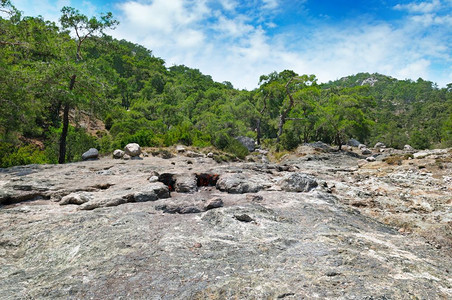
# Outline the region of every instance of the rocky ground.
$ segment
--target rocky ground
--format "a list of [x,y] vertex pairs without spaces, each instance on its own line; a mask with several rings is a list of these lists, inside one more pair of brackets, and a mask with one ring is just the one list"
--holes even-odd
[[282,158],[279,163],[270,163],[260,153],[250,157],[248,162],[221,163],[202,153],[172,149],[173,153],[124,161],[110,158],[63,165],[34,165],[0,170],[0,299],[326,299],[452,299],[452,150],[400,151],[389,149],[373,149],[368,162],[357,147],[338,152],[321,143],[299,147],[297,151]]

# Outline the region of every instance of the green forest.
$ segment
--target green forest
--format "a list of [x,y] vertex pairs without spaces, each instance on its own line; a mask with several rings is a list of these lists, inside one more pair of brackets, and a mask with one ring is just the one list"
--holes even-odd
[[[143,146],[164,147],[179,144],[196,147],[215,147],[243,159],[248,152],[234,137],[243,136],[252,138],[265,148],[275,151],[291,150],[303,143],[318,141],[340,146],[353,138],[370,145],[381,141],[389,147],[402,148],[406,143],[417,149],[452,147],[452,83],[440,88],[435,83],[423,80],[399,80],[380,74],[361,73],[326,83],[319,83],[315,75],[296,73],[290,70],[275,71],[255,79],[260,83],[253,91],[235,89],[230,82],[215,82],[211,76],[202,74],[199,70],[182,65],[166,66],[164,59],[154,56],[151,50],[124,40],[118,40],[104,34],[105,30],[115,28],[118,24],[111,12],[97,17],[87,17],[71,7],[63,7],[59,24],[36,17],[23,16],[8,0],[0,0],[0,167],[37,163],[62,163],[80,160],[83,152],[94,146],[105,155],[133,141]],[[89,121],[99,124],[99,130],[87,130]]]

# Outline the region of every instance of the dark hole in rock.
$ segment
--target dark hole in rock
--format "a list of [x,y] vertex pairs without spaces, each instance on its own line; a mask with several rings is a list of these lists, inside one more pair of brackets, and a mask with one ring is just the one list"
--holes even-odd
[[164,173],[160,175],[159,176],[158,181],[163,183],[167,186],[168,186],[169,191],[171,192],[175,190],[175,185],[176,181],[174,178],[174,174],[168,173]]
[[219,176],[218,174],[200,173],[201,174],[196,174],[197,181],[197,185],[198,187],[205,186],[215,186],[219,178]]

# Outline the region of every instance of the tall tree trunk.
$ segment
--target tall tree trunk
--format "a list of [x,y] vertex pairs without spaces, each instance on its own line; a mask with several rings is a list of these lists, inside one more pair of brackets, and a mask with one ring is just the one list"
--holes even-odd
[[256,129],[257,133],[257,142],[260,147],[261,143],[261,121],[264,113],[266,109],[267,103],[267,96],[269,95],[265,95],[263,99],[264,103],[264,107],[262,109],[259,113],[260,113],[260,115],[257,121],[257,125]]
[[278,127],[278,133],[276,142],[278,143],[280,142],[280,138],[282,134],[284,124],[285,124],[287,116],[294,105],[294,100],[292,95],[289,90],[289,85],[292,81],[295,78],[291,78],[287,83],[285,86],[286,92],[290,100],[289,105],[280,115],[280,119]]
[[[64,105],[63,120],[63,126],[61,135],[60,139],[59,156],[59,164],[63,164],[65,163],[66,151],[66,143],[69,124],[69,114],[70,106],[68,102],[67,101]],[[69,90],[72,91],[75,85],[76,79],[76,75],[72,75],[69,86]]]
[[257,121],[256,131],[257,133],[257,143],[260,147],[261,143],[261,121],[260,117]]

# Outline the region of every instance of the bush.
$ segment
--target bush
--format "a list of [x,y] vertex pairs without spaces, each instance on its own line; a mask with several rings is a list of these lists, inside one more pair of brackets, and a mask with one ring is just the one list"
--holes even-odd
[[120,147],[118,148],[124,148],[127,144],[132,143],[138,143],[140,146],[145,147],[152,147],[161,145],[159,139],[155,136],[151,130],[139,130],[139,131],[132,135],[122,134],[118,136],[120,139]]
[[37,146],[33,144],[14,149],[11,144],[2,143],[0,146],[0,150],[4,154],[3,150],[7,150],[6,147],[10,147],[8,151],[3,157],[0,157],[0,167],[4,168],[18,165],[37,164],[41,164],[48,163],[47,157],[44,151],[40,150]]
[[430,142],[427,136],[424,134],[418,131],[414,131],[411,135],[410,137],[409,144],[416,149],[428,149],[430,146]]
[[287,131],[281,135],[281,144],[284,149],[288,150],[292,150],[296,148],[301,142],[300,138],[292,131]]

